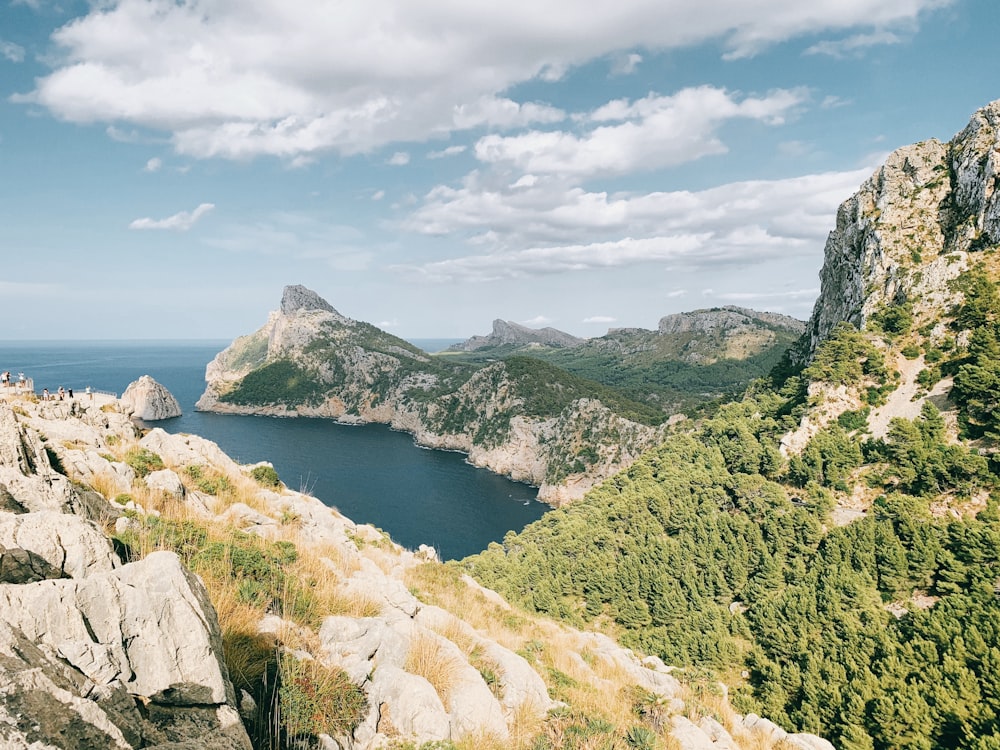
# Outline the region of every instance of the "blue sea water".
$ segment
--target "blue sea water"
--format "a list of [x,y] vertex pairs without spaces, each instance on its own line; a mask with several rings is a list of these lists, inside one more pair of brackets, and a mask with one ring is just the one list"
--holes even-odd
[[[348,426],[321,419],[281,419],[194,412],[194,404],[203,391],[205,366],[229,341],[124,342],[45,342],[0,342],[0,370],[23,372],[34,381],[36,393],[47,387],[52,393],[62,386],[81,393],[86,386],[121,394],[129,383],[146,373],[168,388],[182,405],[183,416],[156,424],[169,432],[198,434],[217,443],[236,460],[245,463],[269,460],[289,488],[307,491],[359,523],[371,523],[387,531],[399,544],[412,548],[424,543],[435,547],[444,559],[458,559],[479,551],[511,530],[519,530],[542,515],[548,507],[536,501],[536,489],[467,464],[462,454],[420,449],[409,436],[380,425]],[[433,340],[443,348],[456,340]]]

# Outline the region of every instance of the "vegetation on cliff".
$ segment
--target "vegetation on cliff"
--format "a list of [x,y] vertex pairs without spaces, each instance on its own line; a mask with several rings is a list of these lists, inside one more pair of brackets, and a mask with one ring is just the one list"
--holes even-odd
[[[956,284],[963,292],[962,304],[934,319],[898,324],[900,315],[884,315],[866,334],[845,323],[819,346],[810,364],[756,383],[742,400],[725,405],[695,428],[677,434],[573,506],[558,510],[462,564],[476,578],[525,606],[580,624],[588,623],[613,631],[626,643],[676,664],[710,666],[734,685],[738,708],[760,711],[802,731],[820,733],[842,748],[993,748],[1000,744],[1000,523],[994,450],[1000,426],[996,397],[1000,297],[988,269],[998,251],[991,250]],[[810,384],[859,392],[862,402],[881,404],[896,386],[885,360],[909,346],[928,356],[931,382],[953,373],[960,429],[977,444],[956,442],[939,410],[927,400],[915,419],[893,418],[882,438],[867,432],[868,407],[841,411],[840,418],[815,432],[802,451],[785,460],[779,450],[780,437],[823,404],[810,395]],[[843,526],[830,523],[833,506],[860,495],[872,499],[865,517]],[[962,344],[941,350],[943,326]],[[917,322],[928,336],[909,330]]]

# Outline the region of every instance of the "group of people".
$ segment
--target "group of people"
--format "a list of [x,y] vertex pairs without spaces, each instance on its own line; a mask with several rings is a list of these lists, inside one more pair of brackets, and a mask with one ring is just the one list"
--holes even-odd
[[[25,389],[34,390],[30,382],[25,376],[23,372],[19,372],[16,380],[12,380],[12,376],[10,371],[3,371],[0,375],[0,388],[6,389],[12,387],[19,391],[24,391]],[[74,393],[72,388],[66,389],[60,385],[58,389],[55,393],[50,393],[48,388],[43,389],[40,399],[44,401],[60,400],[73,399]],[[94,391],[88,385],[84,391],[88,399],[93,400]]]
[[13,385],[16,388],[24,388],[27,381],[23,372],[19,373],[16,381],[12,384],[10,371],[3,371],[0,375],[0,386],[7,389]]
[[[51,394],[47,388],[43,389],[41,400],[45,401],[56,400],[63,401],[67,397],[72,400],[73,398],[73,392],[72,388],[67,390],[60,386],[55,394]],[[89,394],[90,390],[88,386],[87,390]]]

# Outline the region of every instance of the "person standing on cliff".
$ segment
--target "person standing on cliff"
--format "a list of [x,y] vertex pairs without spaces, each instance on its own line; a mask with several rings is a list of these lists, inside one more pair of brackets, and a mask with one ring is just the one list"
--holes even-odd
[[88,385],[85,389],[85,393],[92,402],[93,399],[93,392],[90,386]]

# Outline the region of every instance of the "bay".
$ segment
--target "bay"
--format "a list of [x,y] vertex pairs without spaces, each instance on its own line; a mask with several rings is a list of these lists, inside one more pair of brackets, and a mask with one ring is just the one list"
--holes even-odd
[[[34,381],[36,393],[47,387],[53,393],[61,386],[80,392],[87,386],[121,395],[128,383],[147,373],[170,390],[182,405],[183,416],[155,424],[168,432],[196,434],[213,441],[241,464],[269,460],[290,489],[306,491],[359,523],[370,523],[387,531],[394,540],[411,549],[425,543],[436,548],[443,559],[459,559],[484,549],[487,545],[541,517],[548,506],[538,502],[536,489],[467,464],[463,454],[420,449],[409,436],[382,425],[347,426],[320,419],[220,415],[194,411],[194,404],[203,391],[205,366],[229,341],[166,341],[0,342],[0,370],[23,372]],[[444,347],[455,340],[433,340]]]

